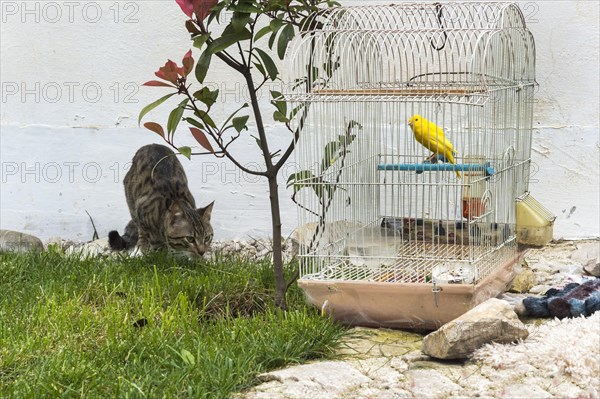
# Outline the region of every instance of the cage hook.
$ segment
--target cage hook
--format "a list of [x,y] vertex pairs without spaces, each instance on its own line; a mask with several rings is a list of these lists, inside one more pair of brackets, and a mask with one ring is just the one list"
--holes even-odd
[[434,4],[436,12],[436,16],[439,28],[442,29],[442,34],[443,32],[444,38],[441,47],[437,47],[434,43],[433,39],[431,39],[431,45],[436,51],[440,51],[444,49],[448,38],[443,22],[443,13],[442,4],[438,2]]

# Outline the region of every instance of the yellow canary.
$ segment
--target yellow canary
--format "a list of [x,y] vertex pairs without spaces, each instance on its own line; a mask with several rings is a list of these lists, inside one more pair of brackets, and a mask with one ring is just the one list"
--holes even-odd
[[[456,155],[452,144],[445,136],[443,130],[433,123],[419,115],[414,115],[409,119],[408,123],[414,134],[415,140],[431,151],[438,155],[441,155],[444,159],[451,164],[455,164],[454,156]],[[457,171],[456,172],[457,177],[460,178],[461,174]]]

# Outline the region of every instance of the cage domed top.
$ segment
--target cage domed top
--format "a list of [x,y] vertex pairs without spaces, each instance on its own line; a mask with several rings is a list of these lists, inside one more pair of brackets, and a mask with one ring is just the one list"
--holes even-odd
[[323,30],[372,30],[423,29],[482,29],[525,28],[525,20],[521,11],[515,3],[499,2],[449,2],[444,4],[438,3],[425,4],[421,3],[406,3],[394,5],[339,7],[322,11],[313,15],[305,24],[305,30],[317,28]]
[[483,105],[494,91],[535,84],[535,48],[532,34],[526,29],[522,12],[512,3],[452,3],[423,5],[411,4],[369,7],[342,7],[317,14],[306,23],[313,30],[307,30],[295,39],[290,50],[291,65],[286,96],[291,101],[373,101],[443,101]]

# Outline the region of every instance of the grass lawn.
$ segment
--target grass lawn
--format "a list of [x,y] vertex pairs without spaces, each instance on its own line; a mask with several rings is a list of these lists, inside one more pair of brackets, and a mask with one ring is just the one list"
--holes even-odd
[[205,398],[224,398],[257,382],[257,374],[283,365],[329,356],[343,333],[342,328],[305,305],[302,295],[295,286],[288,295],[290,311],[278,312],[272,304],[272,273],[270,264],[225,258],[213,262],[185,263],[157,254],[143,258],[99,259],[81,260],[52,252],[23,255],[0,253],[0,398],[80,397],[85,398]]

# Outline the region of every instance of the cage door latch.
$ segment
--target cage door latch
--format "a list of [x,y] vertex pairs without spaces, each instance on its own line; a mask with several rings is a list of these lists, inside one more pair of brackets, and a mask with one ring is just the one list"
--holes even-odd
[[439,295],[438,295],[442,290],[437,284],[436,282],[433,282],[433,286],[432,291],[434,294],[434,299],[436,308],[437,307],[439,307]]

